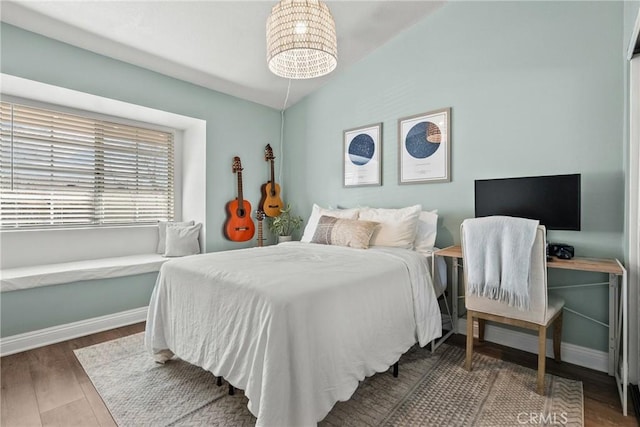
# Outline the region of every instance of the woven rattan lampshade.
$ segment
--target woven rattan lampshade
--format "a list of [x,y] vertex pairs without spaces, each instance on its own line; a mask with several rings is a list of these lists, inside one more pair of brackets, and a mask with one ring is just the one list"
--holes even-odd
[[293,79],[307,79],[321,76],[329,73],[334,70],[337,64],[337,40],[334,20],[329,9],[326,4],[318,0],[282,0],[273,7],[266,26],[267,50],[267,58],[269,69],[275,74],[282,77]]

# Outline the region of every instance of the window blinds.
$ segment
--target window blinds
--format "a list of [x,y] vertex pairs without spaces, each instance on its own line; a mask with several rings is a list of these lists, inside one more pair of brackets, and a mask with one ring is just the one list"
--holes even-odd
[[172,220],[174,213],[174,150],[173,133],[149,129],[37,108],[2,102],[0,106],[0,229],[63,226],[89,226],[154,223],[160,220]]

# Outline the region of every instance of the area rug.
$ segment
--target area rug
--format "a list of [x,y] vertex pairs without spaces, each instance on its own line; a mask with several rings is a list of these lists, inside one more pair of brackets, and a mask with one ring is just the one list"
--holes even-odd
[[[546,425],[583,426],[583,403],[582,382],[547,375],[545,397],[535,394],[536,371],[479,354],[474,354],[473,372],[463,370],[464,349],[444,344],[433,354],[426,348],[414,347],[400,359],[400,375],[395,379],[390,372],[377,374],[364,380],[349,401],[337,403],[320,425],[325,426],[492,426]],[[227,387],[218,387],[212,374],[180,360],[174,360],[164,365],[156,364],[143,347],[143,333],[76,350],[76,355],[118,425],[122,427],[137,426],[247,426],[255,424],[255,417],[247,410],[247,399],[239,389],[234,396],[227,395]]]

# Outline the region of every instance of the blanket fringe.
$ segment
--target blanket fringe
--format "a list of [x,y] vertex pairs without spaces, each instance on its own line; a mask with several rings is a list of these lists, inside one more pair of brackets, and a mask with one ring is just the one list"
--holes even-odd
[[528,295],[520,295],[500,288],[500,285],[489,284],[489,286],[482,283],[467,283],[467,292],[472,295],[488,298],[488,299],[500,301],[518,309],[524,311],[530,310],[530,299]]

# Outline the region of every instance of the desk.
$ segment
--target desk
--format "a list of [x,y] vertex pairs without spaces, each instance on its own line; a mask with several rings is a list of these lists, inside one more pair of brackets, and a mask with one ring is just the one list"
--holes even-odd
[[[627,291],[627,271],[617,259],[575,258],[568,260],[554,258],[547,262],[547,268],[553,268],[602,273],[609,273],[609,325],[603,325],[609,328],[608,349],[608,372],[610,376],[615,376],[622,405],[623,415],[627,415],[628,358]],[[462,253],[460,245],[445,248],[435,252],[436,256],[451,258],[453,266],[452,271],[452,316],[456,324],[458,317],[459,270],[462,266]]]

